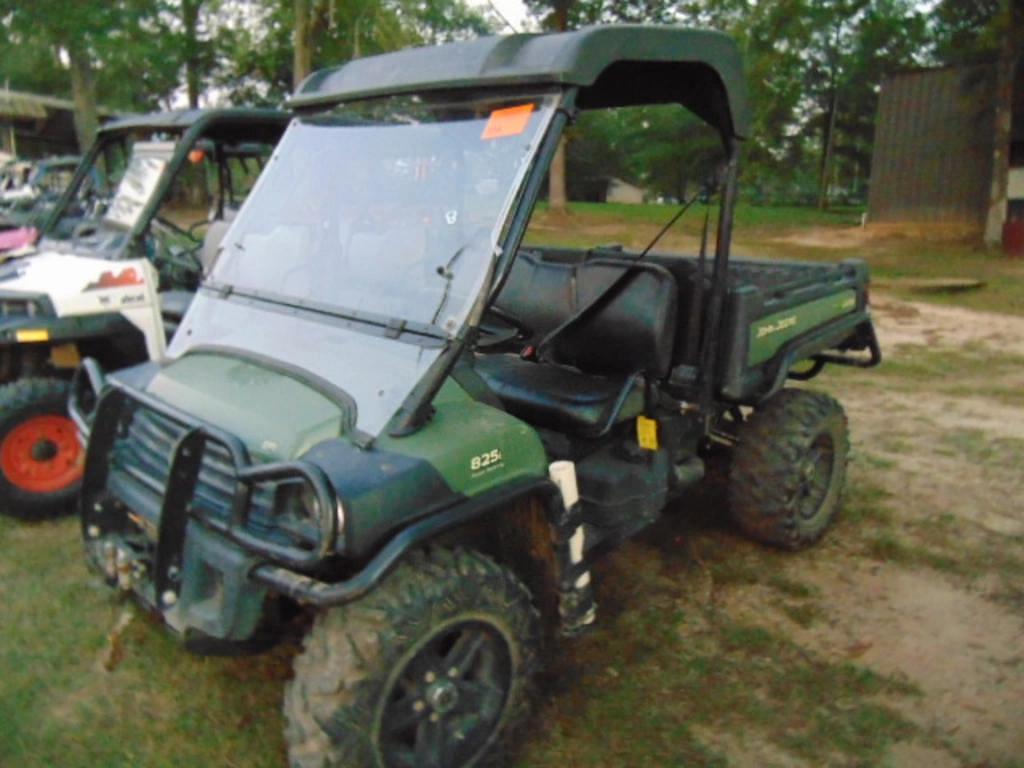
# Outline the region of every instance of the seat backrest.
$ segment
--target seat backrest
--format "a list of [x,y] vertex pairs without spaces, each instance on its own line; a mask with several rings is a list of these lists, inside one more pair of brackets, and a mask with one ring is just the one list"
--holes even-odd
[[[673,356],[673,367],[684,363],[693,366],[698,364],[700,340],[706,298],[710,291],[710,278],[709,271],[711,258],[707,258],[703,279],[699,279],[699,257],[686,257],[673,254],[649,253],[646,259],[669,270],[675,278],[679,293],[679,324],[680,330],[677,334]],[[698,285],[702,281],[701,295],[698,298]],[[695,310],[698,316],[691,314]]]
[[496,308],[514,317],[534,333],[534,342],[544,337],[590,303],[617,280],[625,270],[632,270],[631,275],[615,287],[614,293],[577,323],[555,336],[547,351],[552,361],[574,366],[585,372],[599,374],[624,374],[643,372],[659,377],[666,375],[671,366],[678,313],[677,285],[671,273],[658,265],[624,259],[599,257],[576,263],[547,261],[525,250],[519,254],[495,303]]
[[[678,293],[675,280],[667,270],[657,265],[624,260],[599,259],[586,261],[577,268],[577,308],[587,307],[596,299],[598,303],[593,310],[552,339],[549,347],[551,359],[555,362],[571,365],[585,372],[600,374],[626,374],[641,372],[657,377],[665,377],[671,368],[677,327],[678,309]],[[623,279],[619,278],[627,269],[630,273]],[[612,285],[611,294],[602,295]]]
[[546,261],[539,254],[521,249],[512,265],[511,271],[494,303],[495,308],[514,317],[533,333],[535,339],[541,338],[568,318],[575,309],[575,297],[576,265]]

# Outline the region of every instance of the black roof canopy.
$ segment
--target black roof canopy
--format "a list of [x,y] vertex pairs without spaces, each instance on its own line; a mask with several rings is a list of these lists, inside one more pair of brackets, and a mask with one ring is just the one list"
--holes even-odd
[[182,133],[195,127],[214,138],[228,141],[237,140],[258,140],[261,126],[266,128],[265,140],[276,142],[291,117],[290,113],[280,110],[264,108],[211,108],[174,110],[135,115],[105,123],[99,130],[100,135],[137,130],[165,131],[171,133]]
[[361,59],[313,73],[301,85],[287,106],[301,108],[396,94],[474,88],[532,85],[579,86],[578,106],[584,109],[675,102],[688,108],[727,136],[745,137],[749,131],[749,117],[741,58],[735,43],[723,33],[670,26],[612,25],[590,27],[567,33],[495,36],[431,47],[415,48]]

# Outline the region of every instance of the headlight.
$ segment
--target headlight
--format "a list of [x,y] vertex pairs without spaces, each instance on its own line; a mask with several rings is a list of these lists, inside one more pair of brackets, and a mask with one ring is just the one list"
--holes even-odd
[[290,540],[303,547],[316,548],[320,538],[322,515],[332,513],[328,510],[322,510],[319,500],[311,487],[302,480],[280,482],[276,487],[274,506],[274,523]]

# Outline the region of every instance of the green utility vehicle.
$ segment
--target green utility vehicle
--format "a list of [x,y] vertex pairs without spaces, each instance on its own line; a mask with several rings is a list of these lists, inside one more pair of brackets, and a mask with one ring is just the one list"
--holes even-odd
[[[138,597],[197,651],[225,651],[274,639],[286,621],[312,620],[284,700],[292,766],[474,766],[498,760],[527,707],[545,627],[577,632],[596,618],[589,570],[597,558],[657,519],[664,506],[702,478],[704,452],[713,437],[734,441],[731,509],[742,530],[775,545],[794,549],[818,539],[839,507],[848,449],[846,419],[828,396],[783,387],[788,378],[810,378],[826,364],[874,365],[880,357],[867,304],[867,269],[857,261],[834,266],[728,259],[740,146],[749,124],[737,48],[720,33],[617,25],[562,34],[495,37],[366,58],[311,75],[289,104],[298,112],[254,193],[242,209],[164,358],[108,376],[86,361],[72,385],[71,412],[88,441],[80,520],[88,557],[111,584]],[[522,247],[522,238],[560,136],[579,111],[644,103],[679,103],[718,129],[725,148],[721,213],[713,259],[602,249],[575,251]]]
[[85,457],[66,411],[68,382],[83,358],[92,357],[108,368],[120,368],[163,357],[168,339],[188,305],[219,240],[288,124],[288,113],[264,109],[210,109],[163,112],[126,118],[105,125],[45,222],[37,248],[9,258],[0,267],[0,447],[0,512],[34,520],[73,510]]

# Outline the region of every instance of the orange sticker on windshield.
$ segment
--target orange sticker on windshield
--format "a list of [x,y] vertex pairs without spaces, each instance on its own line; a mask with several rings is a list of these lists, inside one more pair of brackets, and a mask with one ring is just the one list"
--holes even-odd
[[534,104],[525,104],[519,106],[500,109],[492,111],[481,136],[481,140],[489,140],[522,134],[527,126],[534,108]]

